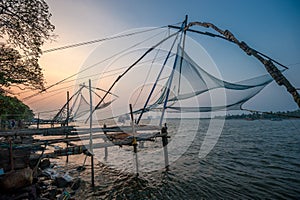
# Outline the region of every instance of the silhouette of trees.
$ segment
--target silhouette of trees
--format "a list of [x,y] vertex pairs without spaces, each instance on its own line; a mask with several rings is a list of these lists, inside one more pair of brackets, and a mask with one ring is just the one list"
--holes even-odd
[[299,119],[300,117],[300,111],[299,109],[294,111],[290,111],[268,112],[255,112],[247,114],[243,113],[239,115],[231,115],[229,114],[225,116],[217,116],[214,118],[218,118],[235,119],[246,119],[250,120],[263,119],[274,119],[272,120],[279,119],[287,119],[294,118]]
[[32,89],[37,89],[42,90],[44,86],[44,80],[42,72],[37,59],[33,57],[31,58],[23,59],[19,52],[15,49],[9,47],[3,44],[0,44],[0,86],[8,88],[8,87],[15,86],[21,89],[29,88]]
[[17,98],[8,96],[4,96],[0,94],[0,120],[14,119],[17,120],[21,119],[25,119],[29,120],[33,118],[33,113],[28,106],[24,104],[19,100]]
[[38,60],[42,52],[41,47],[46,40],[54,38],[52,34],[54,27],[49,20],[51,16],[48,6],[44,0],[32,0],[28,1],[22,0],[0,0],[0,37],[1,41],[0,48],[0,89],[3,93],[7,87],[13,86],[17,86],[23,89],[37,89],[41,90],[44,89],[44,80],[41,68],[38,63]]

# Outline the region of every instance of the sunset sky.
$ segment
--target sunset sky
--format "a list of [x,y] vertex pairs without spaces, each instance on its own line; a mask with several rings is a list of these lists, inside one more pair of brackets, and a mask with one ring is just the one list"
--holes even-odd
[[[238,37],[252,47],[266,54],[291,68],[284,74],[296,88],[300,88],[300,59],[299,55],[300,51],[300,1],[292,0],[284,1],[274,0],[258,1],[243,1],[231,0],[227,1],[211,0],[171,1],[173,0],[160,1],[156,0],[148,1],[126,0],[99,1],[95,0],[65,0],[61,1],[47,0],[52,15],[51,20],[55,27],[56,41],[46,43],[42,49],[46,50],[71,44],[104,38],[133,28],[158,27],[183,21],[185,15],[189,15],[189,22],[195,21],[210,22],[223,29],[228,29]],[[43,69],[47,84],[50,85],[78,72],[80,68],[90,54],[100,43],[46,53],[41,56],[40,63]],[[298,109],[289,93],[273,82],[263,90],[261,94],[246,106],[251,109],[279,111]],[[59,109],[63,105],[66,98],[66,89],[72,93],[71,83],[53,88],[54,89],[70,86],[69,88],[43,94],[25,101],[35,112],[40,112]],[[263,65],[260,72],[264,72]],[[230,70],[237,71],[238,68]]]

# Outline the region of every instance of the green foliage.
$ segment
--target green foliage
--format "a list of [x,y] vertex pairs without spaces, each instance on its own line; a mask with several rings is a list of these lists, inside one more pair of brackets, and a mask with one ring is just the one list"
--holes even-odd
[[0,95],[0,119],[4,120],[13,119],[17,120],[21,119],[30,120],[32,119],[34,115],[32,111],[29,107],[16,98],[15,97],[5,96],[1,94]]

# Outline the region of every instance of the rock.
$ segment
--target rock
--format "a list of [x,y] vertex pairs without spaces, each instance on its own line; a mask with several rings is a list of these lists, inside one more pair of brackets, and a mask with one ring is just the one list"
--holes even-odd
[[13,196],[11,200],[18,200],[25,199],[29,199],[29,193],[22,193],[17,195],[14,196],[14,198]]
[[40,194],[45,192],[46,191],[50,189],[51,185],[46,181],[40,181],[39,183],[38,181],[37,187],[38,191]]
[[69,182],[64,178],[62,177],[56,177],[55,180],[55,185],[60,188],[64,188],[67,187]]
[[57,187],[53,186],[51,187],[49,187],[49,188],[45,194],[43,194],[43,197],[49,199],[55,199],[56,195],[58,194]]
[[49,197],[50,199],[55,197],[57,193],[57,188],[56,187],[52,187],[52,188],[48,190],[49,194]]
[[29,167],[33,169],[36,165],[39,159],[38,156],[34,155],[35,156],[31,156],[29,162]]
[[70,183],[71,182],[73,181],[73,177],[69,175],[68,171],[67,173],[64,174],[63,177],[66,181]]
[[2,196],[0,193],[0,199],[3,200],[21,200],[26,199],[33,200],[37,199],[37,196],[36,189],[35,185],[32,185],[25,187],[11,191],[11,193],[3,194]]
[[49,159],[45,159],[41,161],[39,165],[39,167],[43,170],[51,166],[49,165],[51,164]]
[[80,187],[81,183],[81,179],[79,178],[75,180],[71,186],[72,191],[73,190],[76,190]]
[[79,168],[78,166],[76,170],[80,172],[84,171],[86,168],[85,166],[79,166]]
[[43,170],[42,174],[47,177],[53,179],[54,179],[59,176],[58,172],[54,169],[50,168],[47,168]]
[[64,174],[63,176],[59,176],[55,178],[55,182],[56,186],[60,188],[64,188],[67,187],[67,186],[72,184],[73,180],[73,178],[69,175],[68,174],[68,173]]
[[37,190],[35,185],[32,185],[28,187],[24,190],[27,191],[29,195],[28,194],[29,199],[37,199]]
[[57,197],[58,200],[66,200],[70,199],[71,196],[69,192],[65,190],[64,190],[62,194]]
[[33,177],[32,176],[33,171],[28,167],[28,168],[5,174],[3,178],[0,181],[0,187],[2,190],[9,191],[24,187],[32,184]]
[[41,177],[43,174],[42,170],[39,168],[37,169],[36,170],[36,175],[37,177]]

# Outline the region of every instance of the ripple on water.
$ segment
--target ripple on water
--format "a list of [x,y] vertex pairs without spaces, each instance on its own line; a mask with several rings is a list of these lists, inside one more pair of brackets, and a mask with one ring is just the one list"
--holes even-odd
[[[125,170],[115,169],[103,164],[98,164],[96,172],[96,187],[94,191],[87,187],[84,198],[87,199],[290,199],[300,199],[300,135],[298,129],[292,128],[289,121],[284,120],[279,122],[265,121],[256,121],[228,120],[225,124],[222,134],[213,150],[204,159],[199,159],[198,154],[200,148],[208,126],[207,122],[201,121],[199,130],[192,144],[184,155],[175,162],[171,164],[169,171],[161,170],[145,173],[141,172],[139,178]],[[88,169],[82,175],[87,181],[90,176]],[[192,130],[190,126],[196,122],[186,121],[188,130]],[[294,119],[293,123],[296,127],[300,127],[300,121]],[[177,133],[171,133],[172,136]],[[171,126],[168,130],[172,130]]]

